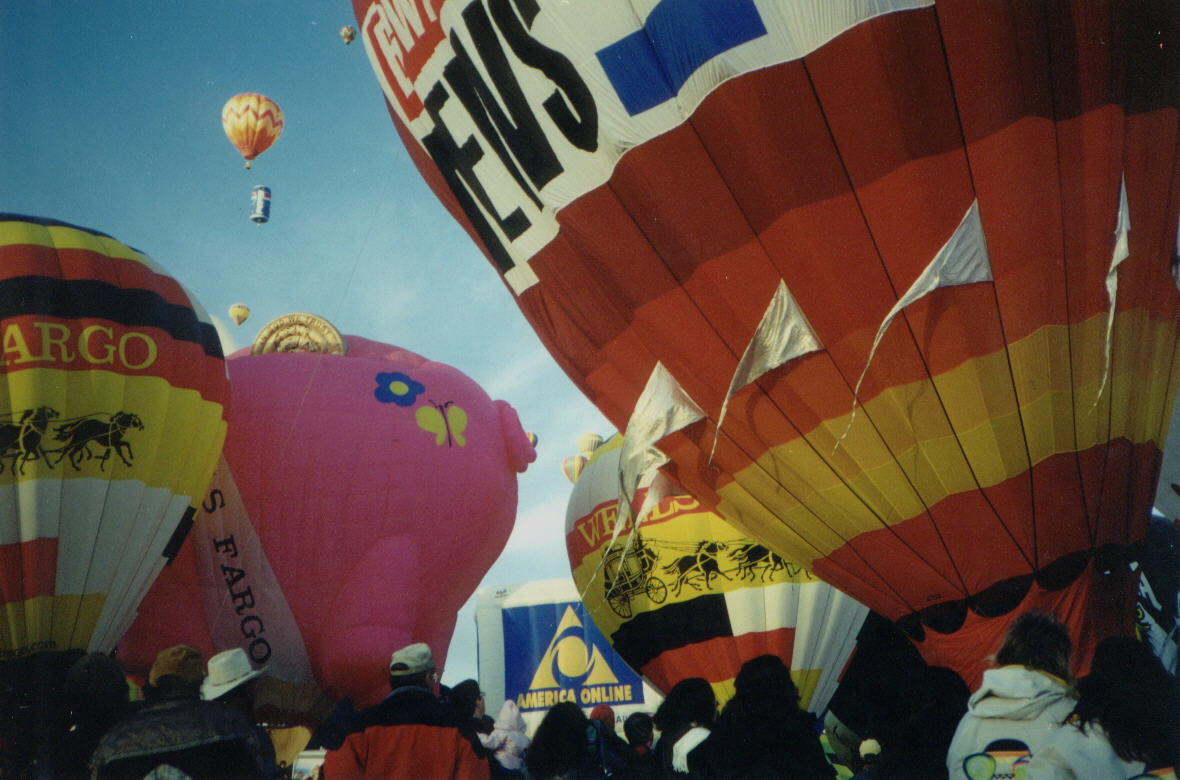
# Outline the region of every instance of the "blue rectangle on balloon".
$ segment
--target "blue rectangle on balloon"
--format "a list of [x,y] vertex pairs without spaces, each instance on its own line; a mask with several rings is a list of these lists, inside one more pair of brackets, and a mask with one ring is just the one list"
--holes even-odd
[[691,75],[709,60],[726,51],[766,34],[766,29],[753,0],[661,0],[646,19],[644,27],[595,54],[629,115],[635,115],[673,98]]

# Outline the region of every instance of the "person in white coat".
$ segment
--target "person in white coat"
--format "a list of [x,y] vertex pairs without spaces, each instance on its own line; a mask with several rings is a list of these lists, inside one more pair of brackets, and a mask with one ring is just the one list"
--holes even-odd
[[1173,707],[1175,682],[1149,647],[1131,637],[1111,637],[1102,641],[1096,650],[1090,674],[1078,682],[1079,699],[1068,721],[1050,737],[1042,749],[1035,753],[1028,767],[1028,780],[1084,780],[1088,778],[1108,778],[1119,780],[1140,776],[1147,771],[1168,768],[1174,766],[1177,719]]
[[995,655],[996,668],[985,670],[981,687],[969,699],[967,712],[960,721],[948,751],[947,766],[950,780],[969,780],[963,763],[973,755],[991,753],[1003,761],[1038,752],[1071,713],[1076,702],[1071,669],[1072,643],[1065,626],[1051,615],[1036,610],[1019,615],[1013,622]]

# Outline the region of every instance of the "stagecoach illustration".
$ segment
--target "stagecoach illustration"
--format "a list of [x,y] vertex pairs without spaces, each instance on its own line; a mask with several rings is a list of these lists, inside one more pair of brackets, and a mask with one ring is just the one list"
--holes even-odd
[[601,566],[605,599],[613,611],[621,618],[629,618],[633,615],[632,600],[644,596],[654,604],[662,604],[667,598],[670,590],[675,599],[687,588],[696,591],[711,591],[719,581],[758,581],[763,583],[806,576],[798,566],[785,560],[765,546],[749,539],[723,541],[708,539],[692,542],[669,541],[645,538],[636,533],[632,544],[623,538],[606,549]]
[[655,604],[663,603],[667,596],[668,586],[657,576],[652,573],[659,555],[637,534],[634,546],[630,547],[625,542],[609,548],[604,556],[602,567],[606,599],[612,610],[622,618],[632,617],[631,599],[638,595],[645,595]]

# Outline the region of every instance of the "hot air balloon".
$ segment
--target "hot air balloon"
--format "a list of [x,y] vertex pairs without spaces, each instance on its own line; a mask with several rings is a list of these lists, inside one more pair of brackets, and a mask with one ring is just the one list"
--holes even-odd
[[722,703],[733,695],[733,680],[744,662],[767,653],[778,655],[791,667],[804,708],[823,713],[855,645],[868,609],[775,553],[687,495],[665,494],[637,528],[616,526],[618,468],[623,439],[616,434],[597,449],[572,490],[566,518],[566,540],[573,576],[589,614],[618,654],[664,693],[686,677],[703,677],[712,683]]
[[284,123],[283,114],[278,105],[268,97],[255,93],[241,93],[229,99],[222,109],[222,122],[226,135],[245,160],[245,167],[250,169],[252,160],[265,151],[276,141],[282,132]]
[[566,457],[562,463],[562,471],[565,477],[572,483],[576,483],[587,462],[587,457],[580,455]]
[[[291,313],[263,327],[251,349],[236,351],[228,361],[233,393],[225,456],[202,506],[191,541],[199,583],[186,585],[190,594],[199,589],[212,647],[242,647],[274,677],[314,683],[336,700],[348,695],[358,707],[377,702],[387,693],[389,650],[416,641],[428,641],[440,666],[444,661],[457,613],[505,545],[515,519],[518,475],[536,455],[511,405],[493,400],[461,371],[397,347],[338,332],[320,317]],[[148,665],[163,636],[192,635],[174,592],[158,600],[150,593],[120,652],[128,667]]]
[[106,235],[50,219],[0,214],[0,318],[5,358],[0,374],[0,631],[0,679],[5,692],[5,728],[15,762],[44,749],[57,729],[52,703],[71,663],[85,651],[109,652],[133,618],[135,607],[185,536],[224,441],[229,390],[220,343],[208,316],[182,286],[148,257]]
[[345,26],[340,29],[340,37],[347,46],[352,43],[356,36],[356,29],[351,26]]
[[0,580],[4,611],[0,626],[0,658],[8,661],[42,651],[111,651],[134,617],[137,605],[185,536],[223,445],[229,386],[218,336],[201,306],[152,259],[104,234],[52,220],[0,214],[0,313],[5,359],[0,385]]
[[580,435],[577,441],[577,446],[580,453],[587,458],[591,457],[596,449],[603,443],[603,437],[596,433],[587,433]]
[[248,318],[250,314],[250,309],[245,303],[234,303],[229,307],[228,312],[232,320],[239,326],[243,324]]
[[627,1],[544,5],[522,16],[453,1],[413,23],[412,41],[382,32],[405,27],[381,2],[353,0],[362,36],[398,130],[427,182],[483,248],[556,361],[631,442],[622,462],[629,494],[643,472],[657,467],[749,535],[909,629],[929,659],[975,680],[1012,616],[1033,605],[1054,611],[1071,626],[1082,671],[1098,638],[1131,631],[1135,583],[1123,564],[1143,537],[1176,382],[1177,289],[1169,269],[1177,239],[1177,53],[1180,7],[1162,0],[1004,4],[965,0],[826,3],[654,3],[640,16]]

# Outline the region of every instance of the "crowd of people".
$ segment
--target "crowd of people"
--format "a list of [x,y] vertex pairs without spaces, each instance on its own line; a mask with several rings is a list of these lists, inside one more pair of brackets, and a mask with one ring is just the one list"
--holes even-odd
[[[600,704],[588,714],[571,701],[551,706],[531,736],[514,701],[506,700],[494,718],[485,711],[485,697],[476,679],[442,687],[430,648],[419,642],[393,652],[389,668],[390,693],[378,704],[358,711],[344,701],[323,718],[305,746],[319,765],[294,779],[431,778],[540,780],[770,778],[889,780],[1024,778],[1031,780],[1090,780],[1171,777],[1180,749],[1177,683],[1147,646],[1131,638],[1113,637],[1099,643],[1088,675],[1074,680],[1071,641],[1065,627],[1050,614],[1031,612],[1016,617],[975,693],[951,670],[924,665],[907,642],[873,655],[881,669],[849,668],[845,673],[869,681],[861,692],[844,685],[821,722],[803,707],[789,668],[777,655],[763,655],[744,662],[734,681],[734,695],[719,708],[712,684],[696,676],[673,685],[654,713],[630,713],[619,732],[612,707]],[[205,659],[193,647],[177,646],[161,650],[144,684],[142,700],[133,701],[124,671],[112,656],[85,654],[70,669],[63,686],[66,717],[47,765],[38,766],[33,776],[72,778],[248,778],[278,780],[292,777],[292,766],[277,760],[273,742],[254,716],[254,686],[260,674],[240,648]]]

